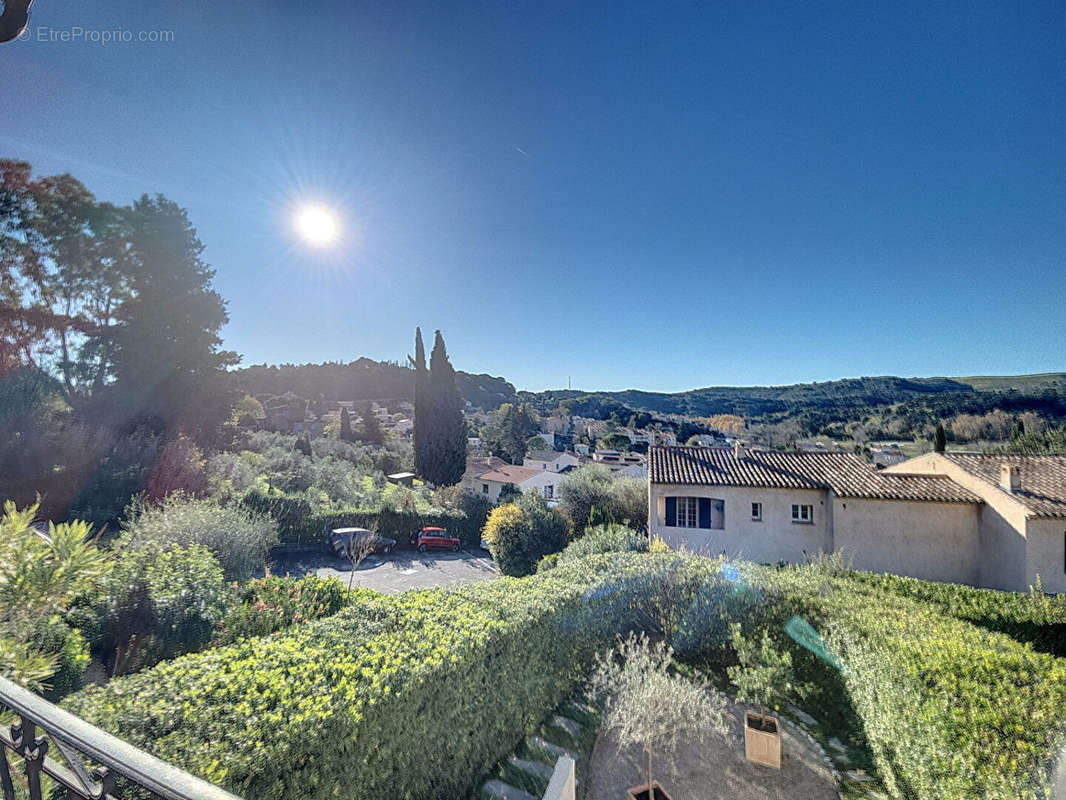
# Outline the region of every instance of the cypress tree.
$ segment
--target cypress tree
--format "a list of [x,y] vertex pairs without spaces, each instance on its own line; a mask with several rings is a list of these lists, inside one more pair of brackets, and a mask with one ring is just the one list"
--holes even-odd
[[350,415],[346,407],[341,407],[339,438],[344,441],[351,442],[353,438]]
[[938,423],[934,435],[934,448],[935,452],[942,453],[946,451],[946,433],[942,423]]
[[419,476],[426,477],[428,457],[426,435],[433,427],[432,412],[427,403],[428,378],[424,347],[420,327],[416,327],[415,340],[415,355],[411,362],[414,372],[414,384],[413,401],[415,406],[413,436],[415,471]]
[[463,416],[460,396],[456,385],[455,372],[448,358],[443,338],[439,330],[435,332],[435,340],[430,360],[428,394],[433,428],[426,433],[430,463],[426,464],[425,478],[436,485],[449,486],[460,482],[466,467],[466,424]]

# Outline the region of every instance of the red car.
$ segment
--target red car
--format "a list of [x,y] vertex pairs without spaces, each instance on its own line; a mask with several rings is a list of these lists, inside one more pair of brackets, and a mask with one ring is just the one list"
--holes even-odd
[[445,529],[438,527],[423,527],[417,537],[417,549],[421,552],[425,552],[430,549],[445,549],[455,552],[460,549],[460,541],[458,537],[450,534]]

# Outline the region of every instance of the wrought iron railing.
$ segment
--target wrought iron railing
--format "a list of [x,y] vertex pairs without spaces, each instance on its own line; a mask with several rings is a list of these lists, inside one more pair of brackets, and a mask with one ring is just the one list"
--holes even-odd
[[[100,800],[114,797],[116,782],[122,779],[166,800],[240,800],[236,796],[155,757],[113,736],[36,695],[6,678],[0,677],[0,705],[14,712],[18,719],[8,730],[0,730],[0,781],[5,800],[14,800],[28,796],[32,800],[42,800],[42,775],[46,775],[64,788],[67,799]],[[23,771],[12,770],[11,755],[23,762]],[[94,766],[86,767],[86,759]]]

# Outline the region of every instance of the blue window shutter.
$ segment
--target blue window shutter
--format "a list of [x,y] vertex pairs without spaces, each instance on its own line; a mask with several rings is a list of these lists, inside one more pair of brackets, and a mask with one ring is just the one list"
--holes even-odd
[[711,526],[711,505],[710,498],[702,497],[698,499],[698,522],[699,528],[709,529]]
[[677,509],[677,501],[676,497],[666,497],[666,516],[665,525],[668,527],[676,527]]

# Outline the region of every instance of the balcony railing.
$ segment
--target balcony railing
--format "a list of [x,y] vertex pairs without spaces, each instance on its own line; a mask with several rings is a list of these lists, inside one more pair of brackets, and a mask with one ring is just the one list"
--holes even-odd
[[[0,782],[5,800],[28,796],[32,800],[42,800],[42,773],[65,788],[67,798],[98,800],[115,797],[116,780],[120,778],[166,800],[240,800],[236,796],[159,759],[115,737],[45,700],[6,678],[0,677],[0,704],[15,713],[19,719],[6,730],[0,730]],[[24,769],[13,773],[10,757],[22,758]],[[94,765],[86,767],[86,760]],[[16,782],[20,790],[16,796]]]

